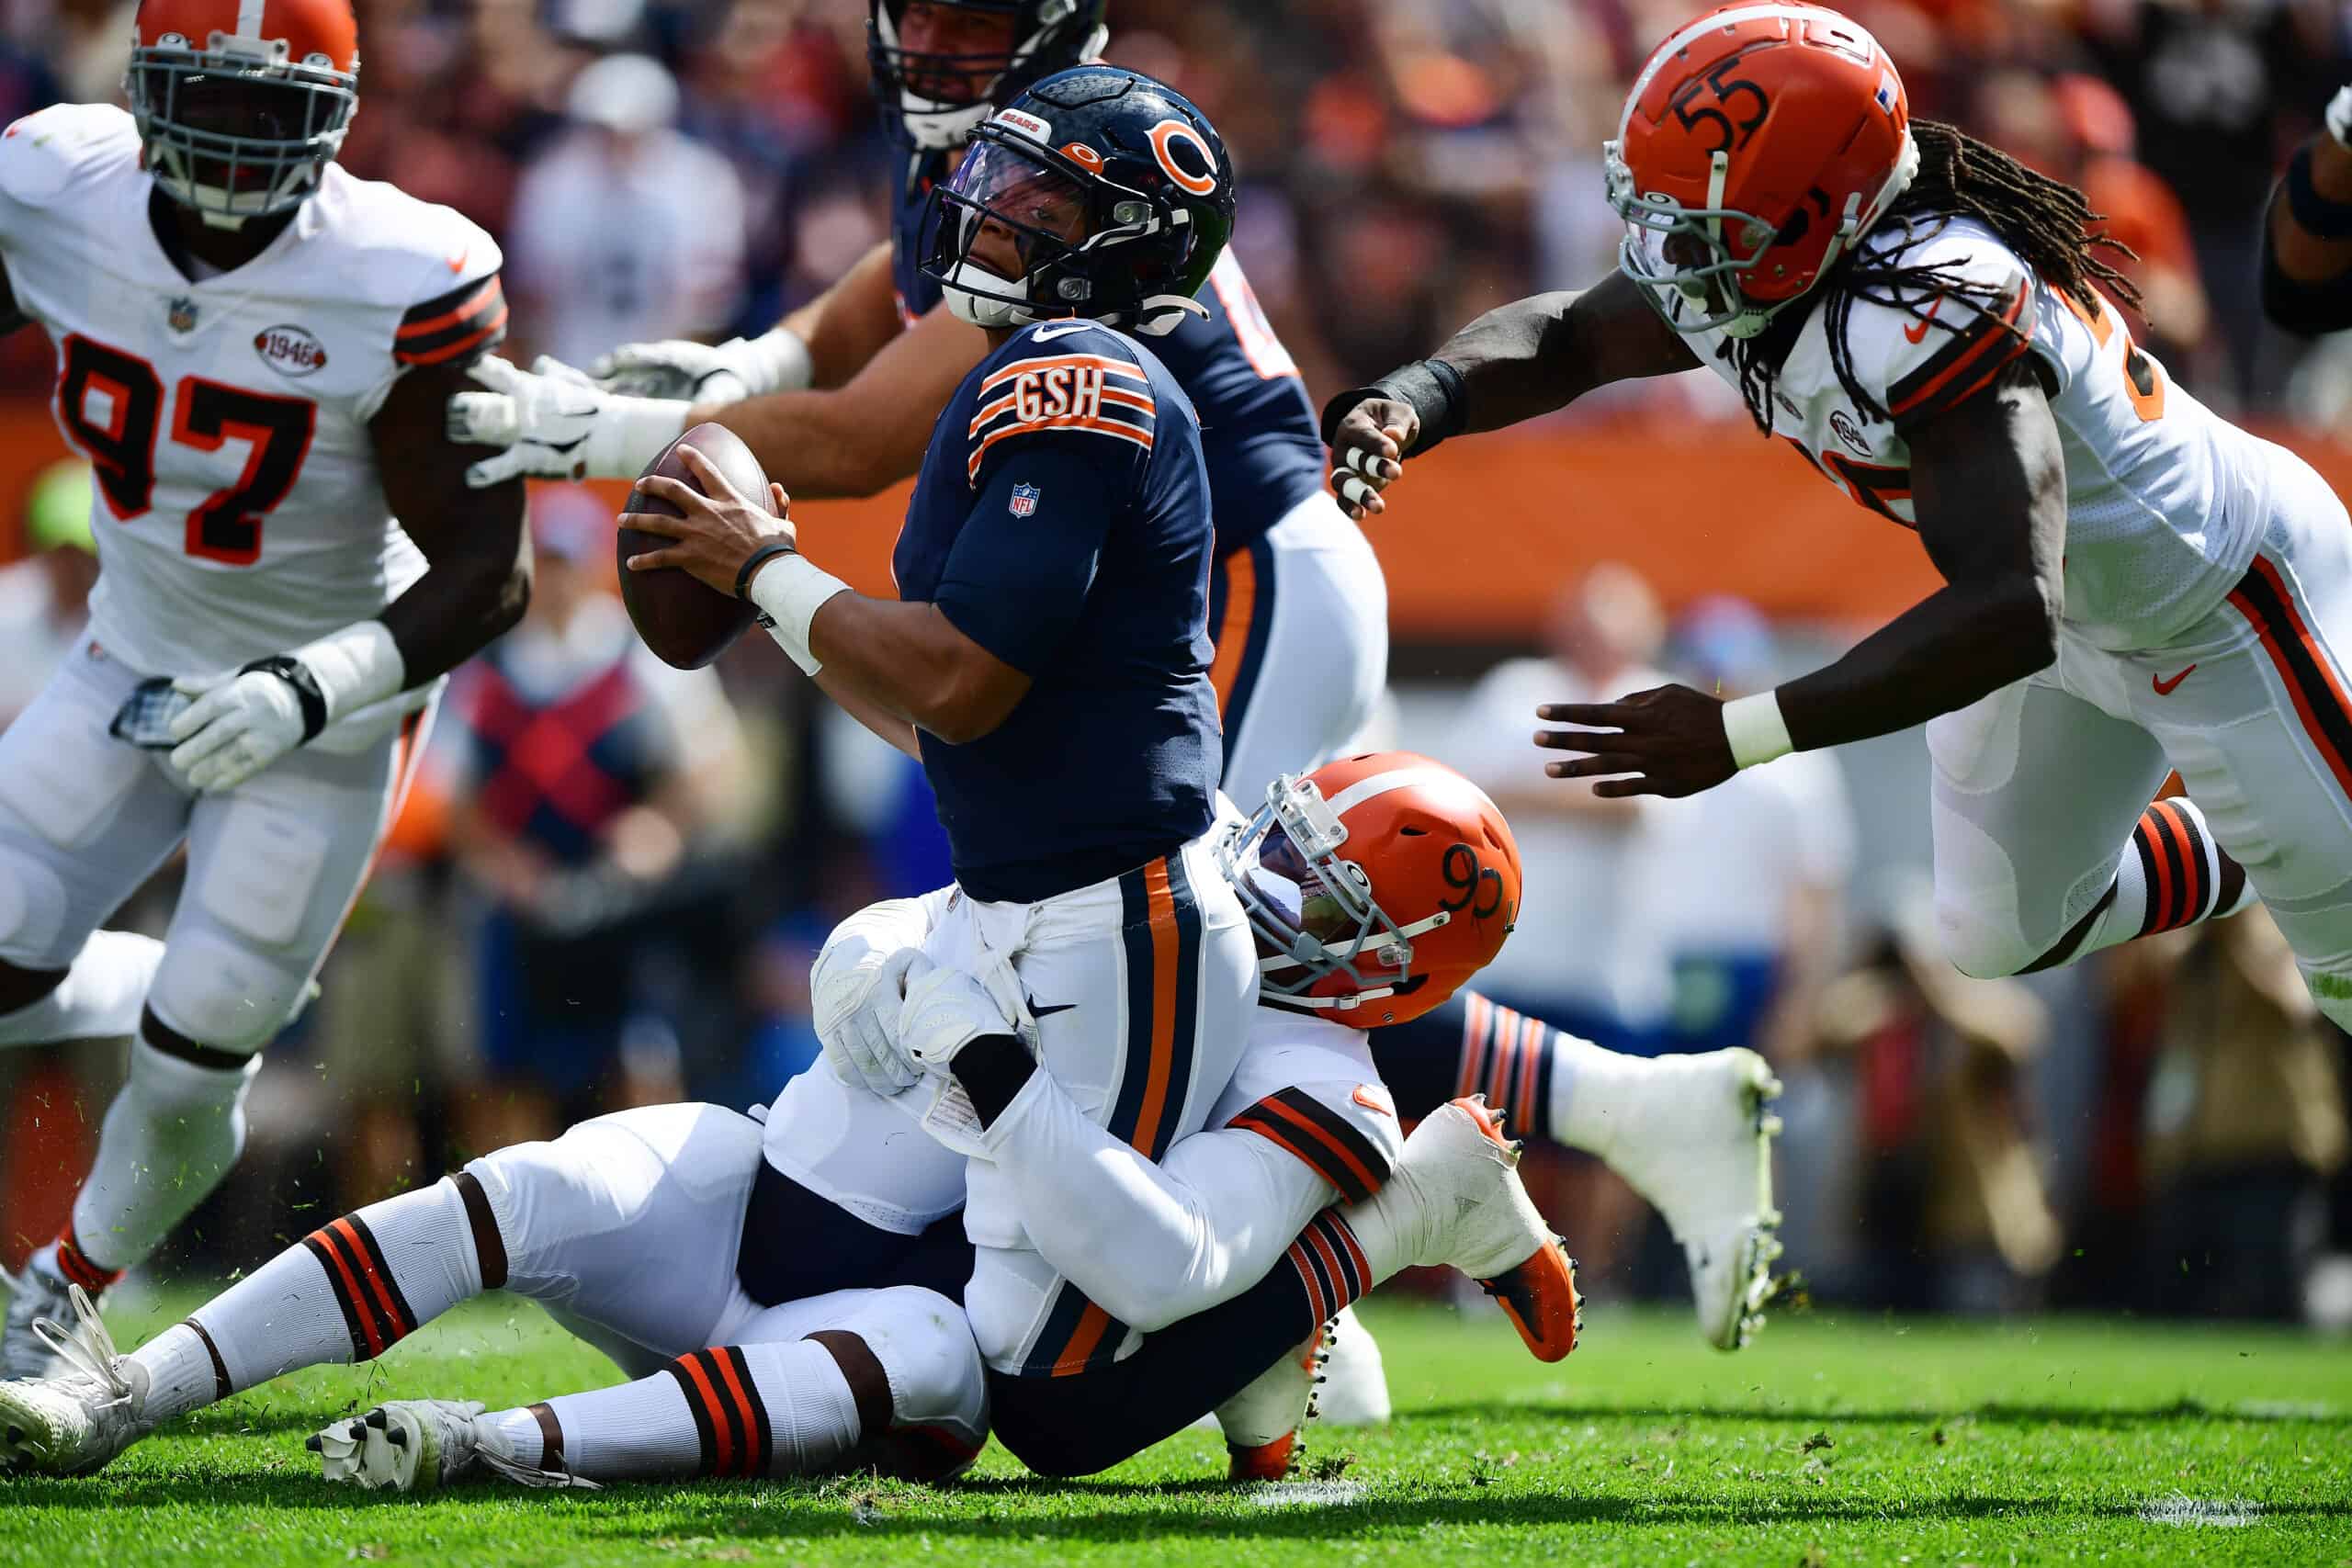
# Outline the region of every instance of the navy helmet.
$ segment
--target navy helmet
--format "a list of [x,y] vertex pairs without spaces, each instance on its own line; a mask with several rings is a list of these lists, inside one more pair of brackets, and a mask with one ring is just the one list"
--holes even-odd
[[887,129],[904,144],[922,151],[955,148],[990,113],[1039,79],[1097,57],[1108,35],[1103,19],[1107,0],[869,0],[868,50],[873,89]]
[[[1234,169],[1220,136],[1198,108],[1174,89],[1136,71],[1093,62],[1045,78],[978,126],[954,176],[934,188],[922,247],[924,273],[940,283],[951,311],[981,327],[1006,328],[1057,317],[1083,316],[1154,336],[1172,330],[1187,311],[1204,314],[1193,301],[1230,240],[1236,207]],[[974,258],[973,244],[989,224],[1008,231],[1023,268],[1019,278],[1007,278]]]

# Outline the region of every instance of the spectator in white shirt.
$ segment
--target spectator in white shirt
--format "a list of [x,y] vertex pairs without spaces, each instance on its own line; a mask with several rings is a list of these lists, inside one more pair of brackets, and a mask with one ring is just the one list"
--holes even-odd
[[527,166],[519,183],[506,244],[507,279],[516,298],[518,338],[575,367],[622,343],[709,335],[728,324],[742,288],[746,209],[740,181],[728,159],[673,129],[679,108],[679,87],[668,70],[650,57],[623,53],[597,61],[582,71],[570,88],[567,111],[575,127]]

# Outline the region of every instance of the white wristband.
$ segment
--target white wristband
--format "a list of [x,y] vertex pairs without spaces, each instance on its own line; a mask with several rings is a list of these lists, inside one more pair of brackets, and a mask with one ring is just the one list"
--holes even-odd
[[750,584],[749,598],[770,620],[769,634],[804,672],[813,678],[822,667],[809,648],[810,625],[817,611],[836,594],[850,592],[849,585],[815,566],[796,552],[776,558],[760,569]]
[[608,396],[605,397],[582,453],[586,478],[637,479],[660,453],[682,434],[691,404],[679,400]]
[[797,333],[781,324],[757,338],[738,341],[735,368],[752,395],[808,389],[813,378],[813,363],[807,343]]
[[331,725],[362,707],[392,696],[402,689],[405,680],[404,660],[387,626],[379,620],[368,620],[351,625],[291,652],[311,673],[326,701],[327,721]]
[[1736,767],[1744,769],[1790,754],[1794,749],[1774,692],[1770,691],[1728,701],[1721,708],[1725,735]]

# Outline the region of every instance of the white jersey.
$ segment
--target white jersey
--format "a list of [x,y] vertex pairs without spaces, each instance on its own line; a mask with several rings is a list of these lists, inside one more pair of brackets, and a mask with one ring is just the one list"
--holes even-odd
[[[2096,314],[2046,283],[1980,221],[1959,217],[1907,234],[1901,226],[1864,243],[1874,257],[1938,267],[1990,293],[1987,302],[1959,293],[1921,297],[1917,314],[1860,298],[1851,302],[1848,338],[1856,381],[1893,419],[1874,419],[1854,407],[1831,363],[1826,304],[1812,305],[1775,381],[1772,433],[1790,441],[1858,503],[1908,526],[1915,524],[1905,432],[1984,389],[2002,366],[2030,352],[2056,389],[2049,402],[2061,435],[2069,506],[2064,553],[2065,622],[2071,634],[2094,647],[2117,650],[2161,646],[2221,603],[2246,571],[2270,516],[2269,470],[2286,454],[2220,419],[2173,383],[2157,361],[2134,345],[2120,313],[2103,299]],[[1687,337],[1702,360],[1736,386],[1740,378],[1729,338],[1708,331]]]
[[18,309],[48,332],[59,353],[53,412],[66,436],[96,467],[96,538],[103,572],[92,603],[92,631],[107,654],[144,674],[203,674],[234,668],[379,614],[425,570],[424,558],[390,513],[368,425],[408,366],[461,362],[496,344],[505,320],[497,244],[465,217],[328,165],[317,191],[263,254],[232,271],[192,280],[167,254],[149,218],[151,182],[130,115],[108,106],[56,106],[15,122],[0,134],[0,259]]

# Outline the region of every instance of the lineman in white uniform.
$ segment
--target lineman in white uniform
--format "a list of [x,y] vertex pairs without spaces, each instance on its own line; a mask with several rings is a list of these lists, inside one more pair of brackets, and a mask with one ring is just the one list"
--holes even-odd
[[[2100,260],[2082,197],[1947,126],[1911,119],[1894,65],[1864,30],[1819,7],[1757,4],[1727,7],[1677,32],[1637,79],[1610,154],[1611,200],[1630,227],[1620,273],[1591,290],[1506,306],[1341,411],[1344,494],[1359,511],[1378,511],[1405,456],[1451,434],[1524,418],[1607,381],[1706,364],[1741,388],[1759,427],[1786,440],[1860,505],[1917,532],[1949,584],[1831,666],[1772,692],[1730,703],[1673,686],[1605,705],[1553,705],[1542,745],[1588,755],[1550,768],[1555,777],[1619,777],[1598,793],[1686,795],[1790,750],[1842,743],[1929,719],[1937,907],[1950,956],[1965,972],[1991,976],[2052,966],[2119,942],[2234,911],[2257,891],[2271,907],[2323,1010],[2352,1023],[2352,716],[2342,655],[2352,636],[2352,542],[2342,504],[2302,461],[2214,417],[2139,348],[2105,291],[2130,299],[2130,285]],[[2185,777],[2190,798],[2150,803],[2169,768]]]
[[[513,623],[528,592],[520,485],[470,491],[440,413],[449,385],[503,333],[498,247],[465,218],[345,174],[332,163],[356,96],[356,32],[345,0],[151,0],[140,9],[128,90],[135,110],[67,105],[26,117],[0,135],[0,329],[37,323],[59,350],[55,412],[65,436],[94,464],[100,578],[87,636],[0,741],[0,1046],[136,1033],[128,1084],[107,1114],[96,1159],[62,1237],[38,1253],[13,1295],[0,1371],[27,1375],[51,1363],[28,1329],[35,1313],[62,1314],[68,1280],[96,1292],[147,1254],[236,1159],[254,1059],[298,1006],[353,900],[409,775],[443,672]],[[164,942],[96,929],[183,842],[189,852],[186,887]]]

